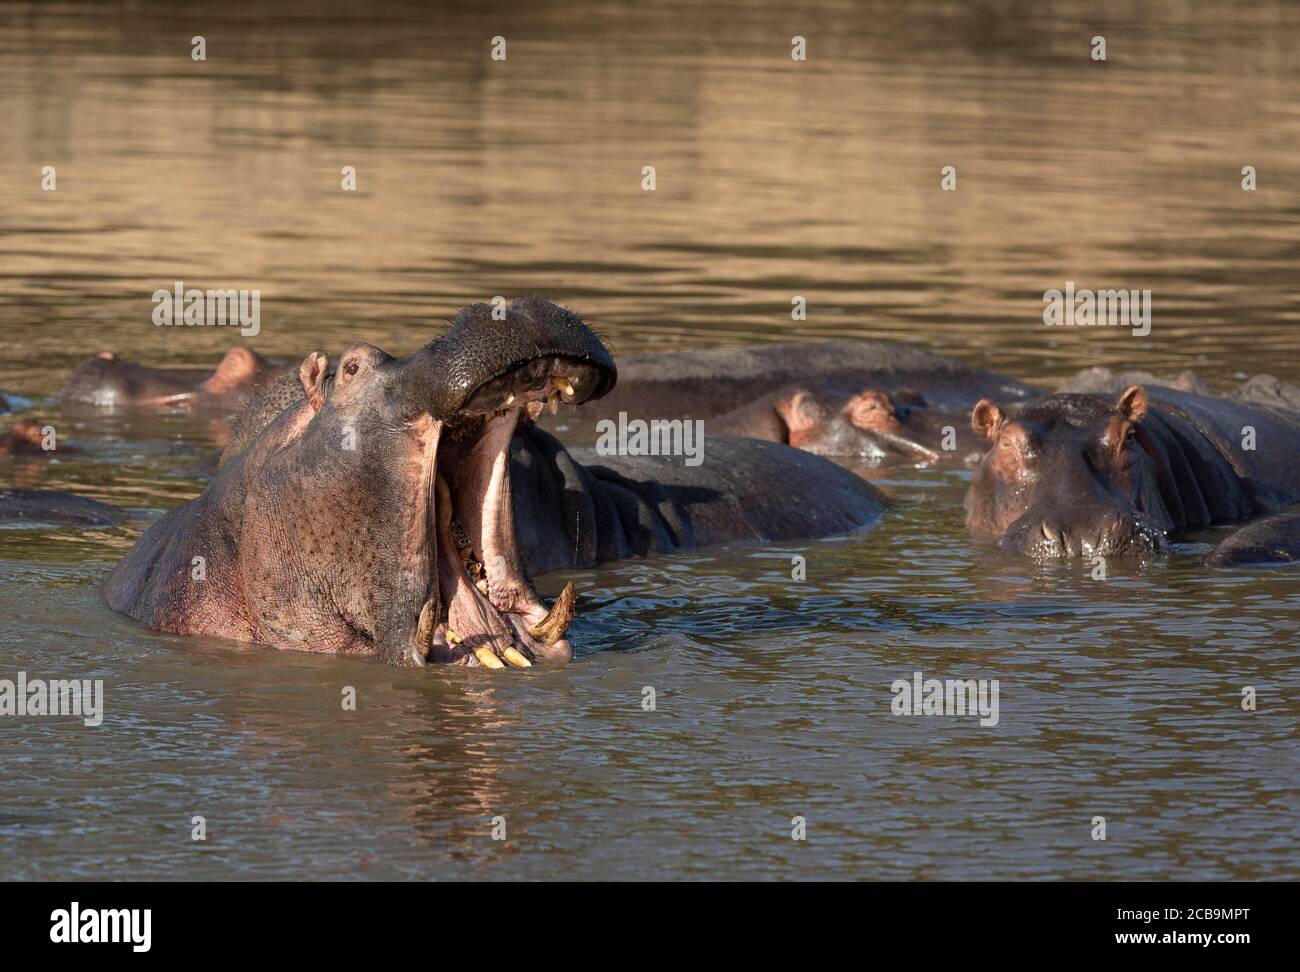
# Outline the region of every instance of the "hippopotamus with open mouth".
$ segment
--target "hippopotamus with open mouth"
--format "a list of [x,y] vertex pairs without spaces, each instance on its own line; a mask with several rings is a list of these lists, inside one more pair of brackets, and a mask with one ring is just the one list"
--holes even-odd
[[236,347],[227,352],[215,369],[184,366],[162,368],[145,366],[119,358],[113,352],[103,351],[77,363],[59,395],[65,407],[89,406],[101,409],[216,408],[238,408],[260,387],[287,370],[283,364],[270,361],[248,348]]
[[1040,558],[1165,552],[1168,538],[1186,529],[1275,513],[1300,499],[1300,414],[1163,387],[1133,385],[1112,400],[1088,394],[1056,394],[1029,403],[1009,414],[992,401],[982,400],[972,412],[972,427],[993,445],[976,470],[966,498],[967,524],[975,532],[995,536],[1001,547]]
[[571,583],[549,609],[536,594],[527,572],[726,540],[789,539],[847,533],[875,521],[884,505],[872,486],[825,460],[781,445],[724,438],[710,441],[708,461],[693,469],[666,457],[602,457],[588,468],[529,420],[545,401],[588,402],[614,387],[617,369],[604,345],[576,316],[542,298],[515,301],[502,322],[485,303],[466,307],[445,336],[400,360],[367,343],[347,348],[332,373],[324,355],[315,352],[301,362],[301,396],[227,455],[205,493],[155,522],[104,582],[107,604],[160,631],[220,636],[290,649],[369,655],[397,664],[444,662],[500,668],[571,657],[566,631],[575,609]]

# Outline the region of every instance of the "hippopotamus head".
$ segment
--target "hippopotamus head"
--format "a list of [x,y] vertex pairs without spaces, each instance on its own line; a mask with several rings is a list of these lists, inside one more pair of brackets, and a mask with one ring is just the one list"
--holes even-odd
[[989,399],[979,401],[972,413],[972,427],[992,445],[976,469],[966,500],[967,523],[972,530],[997,536],[1001,547],[1040,558],[1155,552],[1166,549],[1165,533],[1173,524],[1161,496],[1155,463],[1141,445],[1142,423],[1148,404],[1145,389],[1132,385],[1111,402],[1093,395],[1057,394],[1028,403],[1010,416]]
[[306,401],[287,409],[225,466],[211,487],[240,512],[238,574],[247,601],[252,640],[273,644],[295,642],[337,652],[373,654],[396,663],[453,662],[497,667],[568,658],[572,649],[564,633],[574,610],[571,584],[548,612],[525,573],[516,538],[509,470],[510,442],[522,417],[553,398],[576,404],[609,392],[617,378],[612,358],[600,339],[572,313],[538,297],[515,301],[503,320],[494,320],[489,304],[463,308],[444,337],[401,359],[363,342],[348,347],[331,370],[324,354],[313,352],[301,364],[300,377]]
[[64,404],[93,406],[99,408],[116,409],[184,407],[203,400],[223,404],[242,399],[279,370],[255,352],[242,346],[229,350],[214,370],[194,367],[148,367],[121,358],[110,351],[103,351],[78,363],[70,374],[61,395]]
[[[52,451],[47,451],[42,447],[45,440],[45,424],[34,419],[22,419],[14,424],[0,439],[0,458],[15,455],[27,455],[46,456],[51,455]],[[68,447],[63,447],[63,451],[75,451]]]
[[875,388],[863,389],[851,394],[815,393],[801,386],[778,393],[774,406],[786,429],[785,441],[791,446],[820,455],[877,459],[897,454],[911,459],[934,460],[940,455],[929,438],[935,424],[929,421],[924,398],[908,390],[891,393]]

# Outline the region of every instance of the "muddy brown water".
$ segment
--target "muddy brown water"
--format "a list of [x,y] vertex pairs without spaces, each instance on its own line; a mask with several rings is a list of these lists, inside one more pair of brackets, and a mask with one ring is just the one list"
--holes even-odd
[[[1196,560],[1221,533],[1192,536],[1163,561],[1112,564],[1103,583],[1083,563],[1035,567],[969,541],[959,509],[966,471],[875,470],[899,501],[876,530],[855,539],[711,549],[538,579],[548,596],[571,578],[581,591],[577,662],[562,671],[426,673],[148,633],[102,606],[97,584],[149,520],[203,488],[180,470],[210,449],[221,429],[181,417],[65,416],[51,398],[77,358],[102,348],[155,363],[206,363],[235,342],[293,357],[363,339],[406,353],[465,302],[540,291],[579,308],[623,353],[842,335],[908,340],[1048,386],[1093,363],[1198,372],[1222,388],[1260,370],[1296,381],[1300,186],[1300,9],[1279,3],[813,4],[801,12],[764,0],[740,4],[537,4],[518,14],[409,6],[287,5],[7,5],[0,7],[0,329],[0,389],[22,393],[83,453],[2,470],[3,483],[67,488],[132,509],[123,527],[0,529],[0,676],[102,677],[107,713],[97,729],[70,719],[0,718],[0,853],[12,878],[407,878],[1271,878],[1300,876],[1297,711],[1300,574],[1279,569],[1207,573]],[[150,293],[173,283],[262,290],[261,333],[152,326]],[[1065,286],[1153,289],[1152,333],[1045,328],[1041,294]],[[998,678],[1000,721],[891,715],[893,679]],[[340,191],[341,166],[357,166],[358,191]],[[957,192],[939,190],[941,166],[957,167]],[[808,61],[788,57],[793,34],[808,38]],[[507,61],[488,59],[493,35],[507,37]],[[1093,35],[1107,37],[1107,62],[1089,59]],[[207,62],[190,60],[193,35],[206,36]],[[1256,166],[1258,191],[1240,189],[1242,166]],[[808,320],[791,321],[792,297],[807,298]],[[57,191],[40,190],[44,165],[56,167]],[[191,840],[193,816],[206,817],[208,840]],[[792,817],[807,819],[807,841],[791,840]],[[657,189],[640,189],[644,165],[656,166]],[[790,579],[794,556],[807,558],[807,580]],[[1256,688],[1257,710],[1241,710],[1242,687]],[[1094,816],[1107,818],[1107,840],[1091,840]],[[357,711],[341,710],[344,686],[356,688]],[[493,817],[505,817],[507,840],[492,841]]]

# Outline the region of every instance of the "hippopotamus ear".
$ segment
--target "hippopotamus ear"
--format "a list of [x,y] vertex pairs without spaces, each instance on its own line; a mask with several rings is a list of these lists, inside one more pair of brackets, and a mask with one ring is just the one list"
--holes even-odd
[[305,397],[314,411],[319,411],[325,402],[326,394],[325,390],[327,366],[327,357],[321,352],[312,352],[303,361],[300,367],[299,375]]
[[244,347],[235,347],[228,351],[216,368],[213,375],[203,383],[202,388],[211,393],[218,394],[250,384],[255,380],[263,361],[256,353]]
[[1000,407],[995,403],[987,399],[981,399],[973,409],[971,420],[972,427],[976,433],[990,440],[994,439],[1006,421],[1006,416]]
[[775,411],[786,426],[787,434],[786,441],[789,445],[797,447],[806,442],[822,420],[822,407],[806,389],[799,388],[779,397],[774,404]]
[[853,396],[845,406],[844,411],[852,425],[863,431],[893,431],[897,424],[897,410],[894,402],[888,394],[876,389],[867,389]]
[[1140,422],[1146,413],[1148,404],[1147,394],[1143,386],[1133,385],[1126,389],[1119,397],[1116,404],[1116,411],[1132,424],[1136,424]]

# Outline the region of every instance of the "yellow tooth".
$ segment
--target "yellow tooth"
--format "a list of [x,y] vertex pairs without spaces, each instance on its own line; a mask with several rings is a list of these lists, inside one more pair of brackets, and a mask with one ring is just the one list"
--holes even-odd
[[532,667],[532,662],[517,649],[513,646],[508,646],[503,653],[505,660],[515,667],[521,668]]
[[555,375],[550,378],[552,384],[563,394],[572,398],[575,394],[573,386],[568,379],[562,376]]
[[484,595],[489,594],[489,586],[486,578],[481,578],[475,583],[475,587]]
[[477,577],[483,570],[482,565],[474,561],[470,561],[466,565],[468,572],[473,576]]
[[502,661],[486,646],[481,646],[474,649],[474,654],[482,666],[491,669],[501,669],[505,667]]
[[547,398],[547,406],[550,413],[553,416],[558,413],[558,403],[559,395],[553,395]]
[[434,630],[436,626],[435,609],[433,599],[429,599],[424,604],[419,616],[416,638],[417,645],[427,653],[432,644]]
[[463,640],[461,636],[456,632],[448,627],[445,632],[446,640],[451,644],[460,644]]
[[512,391],[508,396],[505,401],[505,406],[511,406],[515,400],[515,396]]
[[576,599],[576,592],[572,582],[568,582],[546,616],[539,622],[529,627],[529,635],[546,644],[553,644],[563,637],[573,618]]
[[459,549],[459,554],[463,561],[467,561],[471,560],[473,553],[472,547],[468,546],[468,545]]

